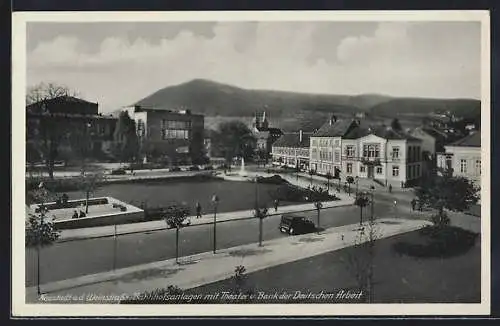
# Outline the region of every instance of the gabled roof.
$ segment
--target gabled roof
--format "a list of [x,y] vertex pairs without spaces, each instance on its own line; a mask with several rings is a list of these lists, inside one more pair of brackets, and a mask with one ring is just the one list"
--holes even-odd
[[471,134],[450,144],[444,146],[466,147],[481,147],[481,136],[480,132],[475,132]]
[[357,123],[353,120],[337,120],[332,123],[328,122],[326,123],[311,136],[315,137],[342,137]]
[[313,133],[303,133],[302,138],[302,142],[298,141],[300,140],[300,134],[298,133],[286,133],[288,134],[284,134],[272,145],[275,147],[288,147],[301,148],[305,148],[310,146],[310,138],[312,134]]
[[370,135],[374,135],[385,139],[396,140],[415,140],[417,141],[421,139],[416,138],[401,130],[395,130],[389,126],[380,125],[373,127],[364,127],[356,126],[345,135],[344,139],[356,139]]

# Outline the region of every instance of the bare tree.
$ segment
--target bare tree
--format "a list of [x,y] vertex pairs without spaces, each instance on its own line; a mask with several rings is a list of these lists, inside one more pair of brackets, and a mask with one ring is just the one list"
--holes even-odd
[[56,84],[51,82],[47,83],[42,82],[36,85],[32,86],[27,89],[26,98],[26,105],[37,103],[63,96],[79,96],[78,92],[72,90],[68,87],[63,85]]
[[345,265],[348,270],[353,276],[359,289],[367,295],[365,296],[367,303],[373,303],[374,299],[374,278],[375,274],[374,265],[374,258],[376,253],[375,248],[376,241],[380,238],[380,233],[374,218],[370,218],[369,221],[359,228],[356,235],[352,247],[356,250],[352,251],[345,250],[345,255],[341,257],[341,260]]

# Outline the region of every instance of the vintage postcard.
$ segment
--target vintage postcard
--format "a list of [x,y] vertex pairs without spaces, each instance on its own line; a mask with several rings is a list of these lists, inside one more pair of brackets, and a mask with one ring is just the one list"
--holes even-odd
[[13,14],[13,139],[12,294],[13,316],[249,316],[484,315],[490,314],[490,24],[488,11],[276,12],[17,12]]

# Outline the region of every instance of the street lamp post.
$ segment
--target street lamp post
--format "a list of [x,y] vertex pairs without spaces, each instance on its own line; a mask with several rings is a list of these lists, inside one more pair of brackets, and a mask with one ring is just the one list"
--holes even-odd
[[216,194],[212,196],[212,201],[214,205],[214,211],[213,230],[213,252],[215,255],[216,251],[216,223],[217,209],[219,201],[219,199],[217,195]]
[[356,195],[358,192],[358,186],[359,180],[359,176],[356,176],[355,180],[356,178]]
[[371,218],[370,216],[372,223],[374,219],[374,186],[371,186]]

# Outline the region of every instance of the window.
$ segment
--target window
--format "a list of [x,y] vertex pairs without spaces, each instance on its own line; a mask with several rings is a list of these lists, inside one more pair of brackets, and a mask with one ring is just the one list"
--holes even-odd
[[346,168],[346,172],[350,174],[352,173],[352,163],[347,163]]
[[189,129],[191,125],[190,121],[173,121],[162,119],[161,124],[161,129],[162,139],[189,139]]
[[399,176],[399,166],[393,166],[392,169],[392,175],[396,177]]
[[340,140],[336,139],[335,142],[335,146],[338,147],[340,146]]
[[314,148],[312,150],[312,159],[318,160],[317,159],[317,150],[318,149]]
[[360,172],[364,173],[366,169],[365,166],[366,165],[360,165]]
[[317,146],[317,141],[318,140],[314,139],[312,141],[312,146]]
[[372,144],[370,145],[363,145],[363,157],[374,158],[379,157],[379,145]]
[[399,159],[399,155],[400,149],[399,147],[393,147],[392,150],[392,158],[395,159]]
[[332,161],[332,152],[328,152],[328,160],[331,161]]
[[382,167],[381,166],[377,166],[376,169],[376,173],[378,174],[382,174]]
[[339,162],[340,160],[340,153],[339,151],[335,151],[335,162]]
[[463,173],[467,173],[467,161],[468,160],[462,159],[460,161],[460,172]]
[[351,158],[354,157],[354,146],[347,146],[346,149],[346,153],[347,157]]
[[481,175],[481,160],[476,160],[475,163],[476,174]]

